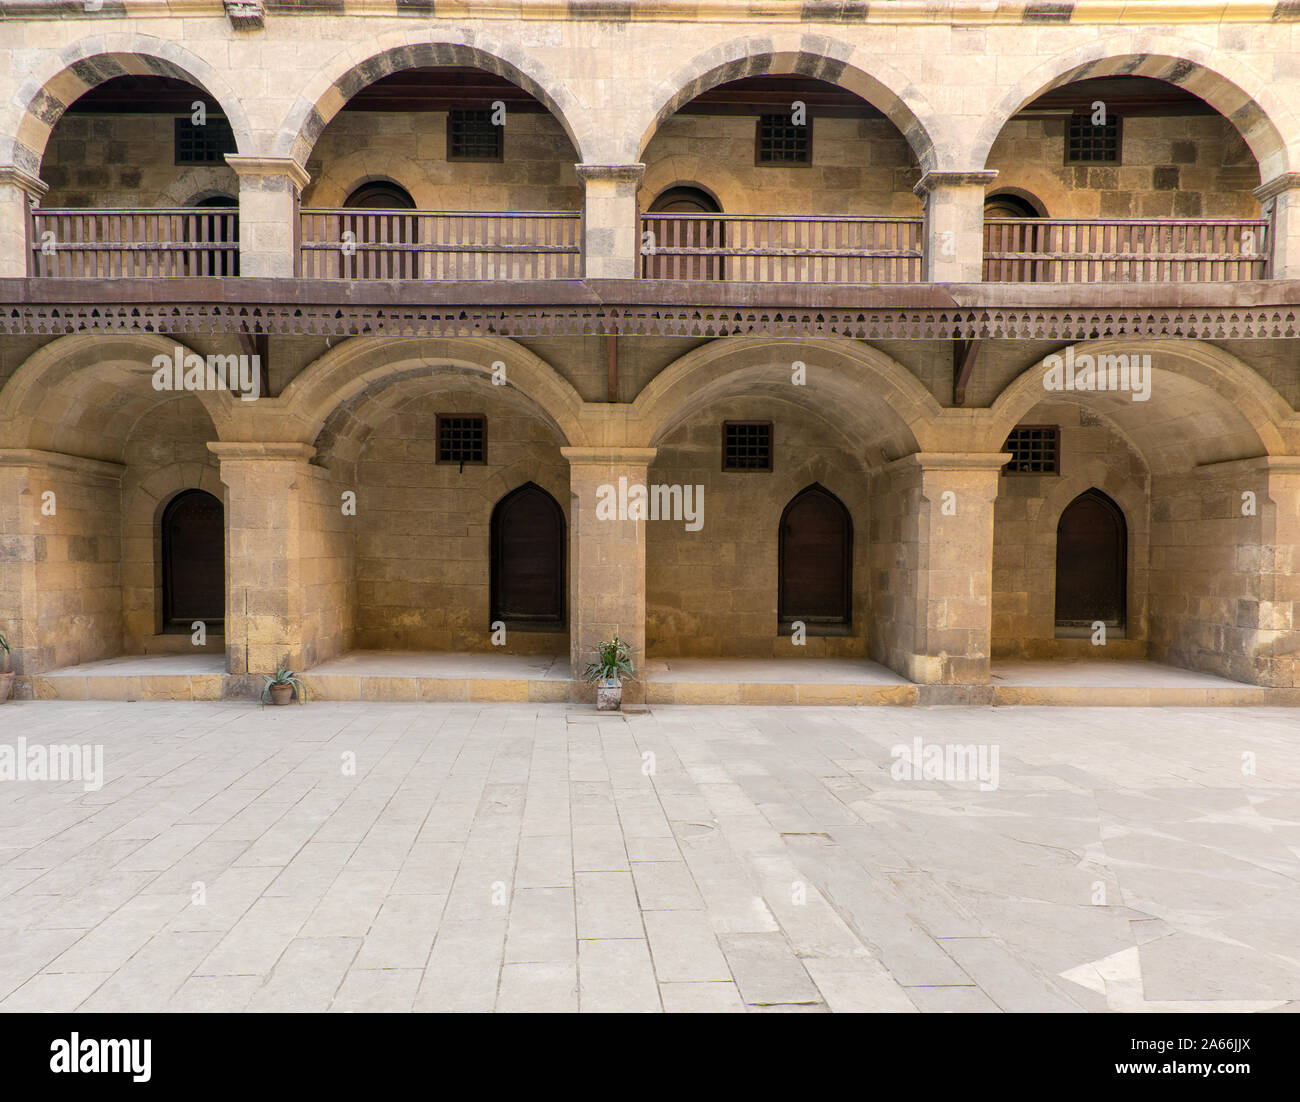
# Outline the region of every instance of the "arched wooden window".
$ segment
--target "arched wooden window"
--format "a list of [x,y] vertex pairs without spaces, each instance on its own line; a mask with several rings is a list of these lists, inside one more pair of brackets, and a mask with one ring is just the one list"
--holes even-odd
[[[651,219],[648,226],[655,234],[657,243],[670,247],[712,248],[725,246],[725,225],[720,219],[701,217]],[[643,275],[648,278],[701,279],[722,279],[724,275],[724,260],[720,255],[672,255],[648,252],[644,256]],[[703,216],[721,214],[721,208],[717,200],[702,188],[694,186],[673,186],[661,192],[650,205],[647,214]]]
[[782,513],[779,534],[779,578],[778,617],[783,625],[799,619],[810,627],[850,626],[852,616],[852,522],[847,509],[839,499],[819,484],[813,484],[794,497]]
[[211,626],[224,622],[225,600],[225,565],[224,510],[219,498],[197,489],[183,491],[171,500],[164,510],[161,522],[161,538],[163,573],[163,610],[164,626],[188,631],[193,620],[201,620]]
[[1123,513],[1113,500],[1099,490],[1089,489],[1074,499],[1062,513],[1057,528],[1055,617],[1057,628],[1091,630],[1093,623],[1101,620],[1108,628],[1123,629],[1126,617],[1127,532]]
[[361,185],[345,199],[344,207],[375,213],[343,216],[343,229],[351,231],[358,246],[354,256],[344,256],[344,278],[359,279],[377,278],[382,279],[419,278],[419,253],[413,250],[376,249],[375,244],[414,244],[420,239],[417,218],[403,216],[399,212],[416,210],[415,202],[406,190],[392,181],[381,180]]
[[549,493],[531,482],[519,487],[502,498],[494,508],[491,519],[491,619],[511,626],[544,630],[561,630],[565,623],[565,518],[559,505]]

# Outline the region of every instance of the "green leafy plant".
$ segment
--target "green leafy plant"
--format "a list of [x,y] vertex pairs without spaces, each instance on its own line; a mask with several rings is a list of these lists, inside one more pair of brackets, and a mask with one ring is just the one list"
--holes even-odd
[[597,660],[588,665],[585,672],[585,679],[590,683],[596,683],[612,680],[620,683],[625,680],[635,680],[635,664],[632,656],[633,648],[616,635],[611,640],[598,643],[596,649]]
[[0,672],[8,672],[10,655],[11,648],[3,632],[0,632],[0,649],[3,653],[3,661],[0,665]]
[[302,704],[305,700],[305,687],[297,675],[292,671],[284,667],[278,667],[274,675],[263,675],[265,682],[261,697],[263,703],[268,701],[273,686],[290,685],[296,689],[299,703]]

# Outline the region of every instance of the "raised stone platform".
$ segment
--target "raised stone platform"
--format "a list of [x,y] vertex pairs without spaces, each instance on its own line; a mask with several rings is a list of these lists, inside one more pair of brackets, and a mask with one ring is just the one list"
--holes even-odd
[[1061,658],[1046,660],[995,661],[992,665],[993,698],[996,705],[1107,706],[1248,706],[1300,704],[1300,690],[1267,688],[1229,680],[1215,675],[1138,659],[1081,659]]
[[[307,700],[396,702],[498,702],[555,703],[578,699],[579,686],[571,680],[567,656],[356,651],[324,663],[302,674]],[[915,685],[883,666],[867,660],[650,658],[641,671],[647,705],[910,705],[949,702],[946,695],[959,687]],[[991,689],[981,690],[993,705],[1110,706],[1223,706],[1300,705],[1300,689],[1268,689],[1207,674],[1137,659],[1054,659],[993,662]],[[257,700],[262,678],[226,674],[222,654],[125,656],[52,671],[31,678],[31,693],[38,699],[91,700]]]

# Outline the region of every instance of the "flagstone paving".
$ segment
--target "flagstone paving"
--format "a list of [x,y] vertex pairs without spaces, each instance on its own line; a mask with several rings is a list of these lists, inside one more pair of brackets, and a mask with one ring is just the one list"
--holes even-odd
[[[0,708],[0,746],[103,745],[107,781],[96,791],[78,781],[0,780],[0,1009],[15,1011],[1000,1011],[1289,1010],[1300,1008],[1300,749],[1295,712],[1287,709],[655,707],[645,714],[605,717],[569,704],[327,704],[265,709],[238,703],[13,702]],[[894,748],[915,743],[997,749],[997,787],[972,780],[894,779]]]

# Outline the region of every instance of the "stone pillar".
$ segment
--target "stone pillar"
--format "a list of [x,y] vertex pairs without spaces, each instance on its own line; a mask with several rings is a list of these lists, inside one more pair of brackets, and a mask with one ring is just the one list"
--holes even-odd
[[999,453],[916,453],[889,464],[872,479],[873,575],[879,579],[873,610],[872,653],[901,674],[923,686],[922,703],[979,703],[991,700],[990,671],[994,502],[997,494],[999,470],[1010,455]]
[[282,664],[300,672],[307,650],[302,602],[303,539],[307,489],[313,476],[307,464],[315,449],[301,443],[252,443],[212,442],[207,446],[220,460],[220,478],[228,488],[227,515],[227,581],[226,638],[228,669],[231,674],[271,673]]
[[[657,451],[653,448],[612,447],[592,448],[565,447],[560,450],[570,464],[570,532],[569,565],[571,662],[573,678],[580,683],[585,669],[594,658],[595,644],[616,634],[633,646],[638,670],[645,666],[645,520],[620,519],[616,509],[621,478],[627,486],[646,485],[648,466]],[[624,702],[644,701],[644,684],[639,680],[624,686]],[[614,499],[614,515],[597,505],[612,492]],[[594,699],[594,690],[583,688],[580,699]]]
[[239,225],[240,275],[252,277],[293,277],[297,272],[299,233],[299,199],[310,178],[293,158],[273,158],[248,155],[226,154],[226,160],[239,176]]
[[49,188],[43,181],[14,166],[0,167],[0,278],[23,278],[29,274],[30,255],[31,205],[41,199]]
[[1264,215],[1270,221],[1270,240],[1267,246],[1272,256],[1269,279],[1300,279],[1300,173],[1287,173],[1268,182],[1253,191],[1254,197],[1260,201]]
[[925,202],[923,279],[932,282],[967,283],[981,282],[983,267],[983,211],[986,187],[998,174],[993,171],[968,172],[927,172],[912,190]]
[[575,166],[584,185],[583,234],[584,278],[631,279],[638,276],[640,253],[640,230],[637,194],[645,169],[644,165],[584,165]]

